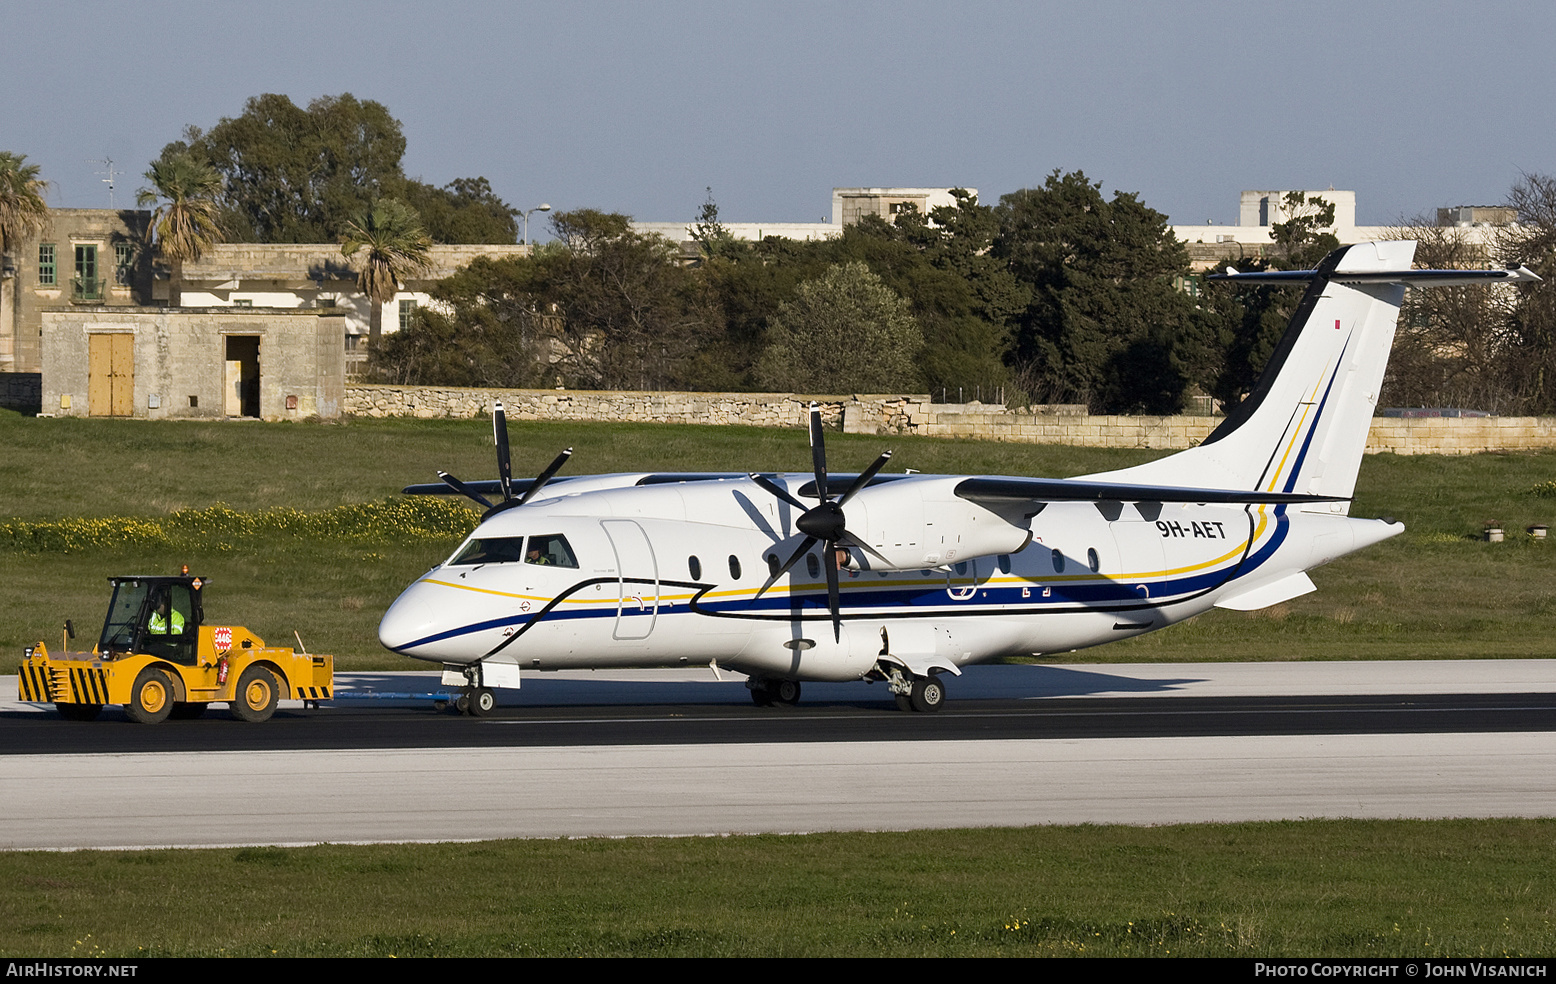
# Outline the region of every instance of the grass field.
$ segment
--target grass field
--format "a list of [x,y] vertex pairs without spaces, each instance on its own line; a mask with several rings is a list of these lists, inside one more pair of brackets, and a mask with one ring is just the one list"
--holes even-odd
[[[1153,828],[1089,827],[679,839],[641,839],[132,852],[0,853],[0,954],[33,956],[824,955],[1500,956],[1556,953],[1556,870],[1550,864],[1556,821],[1329,821]],[[378,649],[377,616],[413,576],[447,554],[474,512],[403,521],[396,490],[444,468],[468,479],[493,474],[490,435],[484,423],[398,420],[286,425],[28,419],[0,413],[0,551],[9,577],[0,642],[16,651],[72,618],[95,637],[109,574],[191,568],[212,577],[207,613],[284,643],[296,628],[312,649],[337,652],[345,669],[418,667]],[[1214,612],[1164,632],[1066,657],[1070,660],[1381,659],[1556,655],[1549,628],[1556,605],[1556,544],[1532,543],[1514,531],[1556,518],[1556,501],[1531,491],[1556,477],[1556,454],[1368,458],[1352,515],[1394,515],[1408,533],[1315,573],[1319,592],[1257,614]],[[532,473],[572,444],[574,471],[808,469],[808,447],[801,432],[663,426],[514,424],[515,469]],[[889,445],[898,465],[934,472],[1067,476],[1151,459],[1146,452],[829,435],[833,470],[859,469]],[[1498,546],[1474,538],[1491,518],[1514,534]],[[222,502],[236,512],[193,515]]]
[[1549,862],[1556,821],[1325,821],[1149,828],[1099,826],[877,834],[505,842],[225,850],[0,854],[0,954],[38,956],[518,956],[522,955],[831,956],[1518,956],[1556,953],[1556,870]]
[[[405,533],[381,518],[404,484],[433,480],[439,467],[467,479],[495,473],[488,425],[481,421],[359,420],[334,425],[29,419],[0,414],[0,524],[62,524],[113,517],[141,518],[178,535],[163,544],[120,542],[111,531],[102,543],[65,549],[0,541],[10,573],[7,603],[0,612],[0,644],[14,652],[37,639],[55,640],[66,617],[93,636],[103,614],[109,574],[174,571],[183,563],[214,580],[206,598],[209,618],[247,625],[266,639],[284,643],[295,632],[314,650],[336,653],[342,669],[393,669],[420,665],[385,652],[376,643],[376,620],[405,584],[448,553],[460,537],[458,517],[443,531]],[[1520,533],[1529,523],[1556,521],[1556,501],[1530,492],[1556,477],[1556,453],[1457,457],[1371,456],[1363,465],[1353,516],[1397,516],[1408,533],[1314,573],[1319,592],[1255,614],[1215,611],[1173,629],[1066,657],[1083,660],[1394,659],[1556,655],[1549,619],[1556,613],[1556,544],[1532,543]],[[538,472],[563,446],[575,446],[572,473],[648,470],[808,470],[810,453],[802,431],[658,425],[514,423],[511,428],[516,472]],[[884,446],[896,449],[894,464],[928,472],[1067,476],[1149,460],[1159,452],[829,435],[833,471],[863,468]],[[221,502],[245,516],[282,508],[312,512],[349,509],[327,536],[278,527],[252,532],[179,533],[180,510],[203,509]],[[1480,543],[1474,535],[1493,518],[1512,534],[1503,545]]]

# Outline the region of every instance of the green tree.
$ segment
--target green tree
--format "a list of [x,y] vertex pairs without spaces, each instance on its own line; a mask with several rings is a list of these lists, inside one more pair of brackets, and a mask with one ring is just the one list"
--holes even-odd
[[1516,209],[1519,223],[1503,228],[1495,246],[1497,258],[1506,264],[1526,265],[1543,279],[1540,283],[1520,284],[1515,288],[1507,323],[1506,367],[1513,396],[1510,407],[1501,411],[1528,414],[1550,414],[1556,411],[1556,176],[1526,173],[1510,192],[1507,203]]
[[[0,257],[25,240],[41,232],[47,221],[48,208],[43,196],[47,183],[39,177],[39,166],[25,164],[26,156],[0,151]],[[9,279],[0,277],[0,311],[6,310],[5,287]],[[11,351],[7,348],[7,358]]]
[[834,265],[819,278],[800,284],[792,300],[783,304],[769,322],[769,345],[757,368],[760,381],[770,388],[814,393],[899,392],[917,389],[921,383],[914,360],[923,344],[923,334],[908,305],[862,262]]
[[609,389],[682,387],[688,384],[688,366],[715,330],[716,316],[702,278],[678,262],[676,247],[662,236],[634,233],[628,216],[583,209],[555,214],[550,224],[562,248],[540,253],[545,301],[560,318],[560,349],[557,366],[574,385]]
[[382,333],[382,306],[394,297],[405,278],[429,268],[430,240],[421,226],[414,210],[396,199],[380,199],[356,218],[347,221],[341,248],[342,254],[353,261],[358,271],[358,284],[370,301],[370,349],[379,345]]
[[25,164],[26,156],[9,152],[0,152],[0,253],[6,252],[15,244],[41,232],[47,220],[48,208],[43,196],[48,184],[39,177],[40,166]]
[[691,231],[692,238],[699,246],[705,260],[713,257],[743,250],[745,244],[734,237],[719,219],[719,208],[712,195],[711,187],[707,187],[707,199],[700,209]]
[[[1280,342],[1304,291],[1303,287],[1231,284],[1210,288],[1200,306],[1206,321],[1213,325],[1220,354],[1219,369],[1207,383],[1206,388],[1229,411],[1251,391]],[[1311,269],[1340,245],[1336,236],[1324,230],[1334,223],[1334,206],[1321,197],[1290,191],[1282,200],[1288,219],[1270,226],[1274,244],[1265,259],[1228,258],[1221,264],[1245,271]]]
[[[1515,395],[1509,387],[1506,352],[1512,290],[1502,285],[1468,285],[1406,291],[1379,402],[1384,406],[1447,406],[1497,411],[1514,407]],[[1414,264],[1421,269],[1473,269],[1485,266],[1485,251],[1459,227],[1439,225],[1422,215],[1389,232],[1392,238],[1415,240]]]
[[1336,236],[1326,230],[1334,225],[1335,206],[1320,196],[1308,197],[1303,191],[1286,192],[1282,201],[1287,220],[1271,225],[1271,236],[1274,243],[1273,254],[1279,269],[1311,269],[1328,254],[1341,246]]
[[674,245],[661,237],[634,233],[627,216],[587,209],[555,214],[551,224],[558,240],[525,257],[477,261],[436,286],[431,293],[450,312],[420,311],[410,332],[385,340],[383,354],[371,363],[380,379],[467,385],[548,385],[555,382],[582,388],[617,389],[685,388],[697,383],[697,358],[717,332],[717,312],[700,272],[680,265]]
[[1087,403],[1094,412],[1172,413],[1180,409],[1188,386],[1203,376],[1210,361],[1209,329],[1178,285],[1189,269],[1186,249],[1173,236],[1163,215],[1143,205],[1135,195],[1117,192],[1110,201],[1081,173],[1053,172],[1041,188],[1026,189],[1002,196],[997,212],[1001,226],[992,248],[1016,279],[1030,290],[1030,300],[1018,319],[1010,357],[1027,393],[1040,400]]
[[460,244],[512,244],[517,242],[519,234],[518,211],[496,195],[485,177],[459,178],[439,189],[415,179],[405,182],[403,197],[420,215],[430,238],[437,243]]
[[349,93],[317,98],[301,109],[285,95],[268,93],[248,99],[240,116],[223,118],[207,131],[190,125],[183,139],[166,145],[160,159],[188,153],[212,165],[224,180],[218,199],[221,223],[230,240],[272,243],[325,243],[339,240],[348,222],[384,198],[397,198],[418,209],[430,237],[437,242],[514,243],[518,235],[514,210],[494,194],[486,178],[460,178],[441,188],[405,176],[401,165],[406,146],[401,124],[381,102],[357,99]]
[[992,207],[979,204],[975,195],[963,189],[952,189],[952,206],[937,206],[928,217],[911,208],[896,215],[893,223],[873,216],[849,228],[835,247],[840,259],[859,258],[909,303],[926,340],[917,360],[921,377],[932,394],[991,397],[1013,381],[1004,360],[1015,320],[1030,299],[1030,292],[991,251],[1000,225]]
[[139,191],[137,201],[142,207],[159,203],[152,217],[149,230],[162,257],[170,265],[169,306],[180,307],[184,263],[199,258],[206,249],[222,238],[216,201],[222,185],[221,178],[214,169],[189,153],[164,154],[144,175],[153,187]]
[[[440,304],[419,309],[410,327],[385,337],[369,354],[369,366],[375,380],[388,383],[451,386],[530,387],[550,385],[556,381],[550,371],[551,340],[559,336],[559,318],[549,313],[544,276],[548,256],[494,258],[482,257],[431,287],[430,294]],[[556,246],[546,246],[537,253],[555,252]]]

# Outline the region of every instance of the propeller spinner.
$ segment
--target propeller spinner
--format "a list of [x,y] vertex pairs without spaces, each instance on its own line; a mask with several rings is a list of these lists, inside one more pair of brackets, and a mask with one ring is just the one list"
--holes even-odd
[[863,547],[863,541],[851,536],[846,527],[844,505],[869,483],[891,458],[892,452],[883,452],[835,501],[831,496],[828,487],[824,438],[819,407],[813,401],[809,408],[809,430],[817,494],[820,501],[816,506],[808,507],[766,476],[752,473],[750,479],[771,494],[803,511],[794,524],[807,537],[758,593],[758,597],[787,572],[818,542],[824,542],[828,547],[823,565],[827,578],[829,610],[833,620],[835,636],[840,638],[841,626],[838,567],[836,560],[837,544],[846,539]]
[[514,497],[511,462],[505,415],[502,405],[500,400],[493,405],[493,427],[500,483],[503,501],[495,504],[450,474],[442,471],[438,472],[440,479],[453,490],[479,503],[487,509],[486,517],[505,509],[521,506],[531,501],[565,464],[573,453],[573,448],[566,448],[529,486],[520,497]]

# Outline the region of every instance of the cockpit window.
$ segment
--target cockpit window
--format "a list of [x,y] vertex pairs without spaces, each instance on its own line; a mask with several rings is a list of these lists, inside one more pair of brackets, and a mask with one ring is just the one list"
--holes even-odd
[[525,563],[576,569],[579,565],[565,536],[558,534],[531,536],[525,556]]
[[516,563],[523,559],[523,537],[495,537],[493,538],[471,539],[448,564],[452,566],[469,566],[496,563]]

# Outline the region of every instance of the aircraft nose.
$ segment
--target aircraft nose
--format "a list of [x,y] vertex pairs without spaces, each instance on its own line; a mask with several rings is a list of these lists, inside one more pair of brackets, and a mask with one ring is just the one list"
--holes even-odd
[[437,631],[436,612],[419,583],[407,589],[389,608],[381,619],[378,632],[380,644],[393,651],[413,655],[409,650],[416,641],[425,639]]

